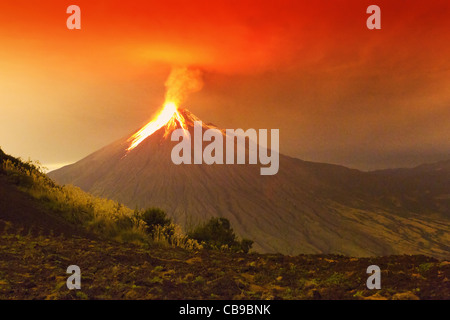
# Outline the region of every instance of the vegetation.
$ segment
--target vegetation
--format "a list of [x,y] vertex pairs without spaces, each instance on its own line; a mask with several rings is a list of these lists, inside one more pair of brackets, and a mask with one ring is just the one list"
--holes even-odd
[[246,253],[250,250],[253,243],[253,241],[244,238],[242,241],[238,241],[234,232],[228,219],[224,218],[211,218],[210,220],[196,228],[188,234],[189,237],[200,242],[208,248],[215,249],[228,249],[236,252],[240,251]]
[[172,219],[168,218],[166,214],[162,209],[156,208],[150,208],[142,212],[136,211],[135,214],[140,216],[140,219],[146,223],[146,228],[147,232],[153,236],[155,233],[158,226],[163,227],[169,227],[172,223]]

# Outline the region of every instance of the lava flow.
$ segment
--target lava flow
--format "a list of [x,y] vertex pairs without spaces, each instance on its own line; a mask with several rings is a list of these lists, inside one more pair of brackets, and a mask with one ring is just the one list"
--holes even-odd
[[165,138],[172,130],[177,128],[177,125],[186,130],[187,130],[186,122],[182,114],[178,110],[176,104],[172,102],[166,102],[164,106],[163,110],[151,121],[130,137],[128,141],[131,141],[130,145],[127,149],[127,151],[130,151],[137,147],[140,143],[150,136],[155,132],[164,126],[166,126],[166,130],[164,136]]

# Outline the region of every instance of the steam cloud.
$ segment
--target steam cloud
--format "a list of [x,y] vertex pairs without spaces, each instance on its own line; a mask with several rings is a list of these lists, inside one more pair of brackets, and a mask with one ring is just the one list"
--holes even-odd
[[187,96],[191,93],[196,92],[201,90],[203,86],[202,72],[197,69],[192,69],[185,67],[174,67],[165,83],[166,91],[165,102],[174,102],[178,106],[186,100]]

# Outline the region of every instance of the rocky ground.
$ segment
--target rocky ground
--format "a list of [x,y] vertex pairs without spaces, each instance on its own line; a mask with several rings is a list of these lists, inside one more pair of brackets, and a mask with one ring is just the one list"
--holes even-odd
[[[371,258],[355,258],[332,255],[311,255],[289,256],[265,254],[241,254],[202,250],[193,253],[182,249],[160,246],[145,247],[73,235],[69,237],[27,230],[5,221],[0,221],[0,299],[450,299],[450,263],[423,256],[391,256]],[[366,268],[374,264],[381,268],[381,290],[368,290],[366,286]],[[69,265],[78,265],[81,269],[81,290],[68,290],[66,284],[67,277],[66,270]]]

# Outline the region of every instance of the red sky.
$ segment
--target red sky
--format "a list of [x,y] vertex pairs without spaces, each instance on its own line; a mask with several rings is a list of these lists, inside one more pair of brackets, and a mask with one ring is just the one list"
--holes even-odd
[[[146,122],[159,108],[164,98],[164,83],[172,66],[189,66],[203,71],[204,87],[186,101],[185,106],[202,119],[224,128],[280,128],[282,153],[308,160],[335,163],[363,169],[404,166],[450,158],[450,2],[437,0],[371,1],[354,0],[282,1],[179,1],[40,1],[20,0],[0,3],[0,144],[8,153],[40,160],[47,164],[75,161],[103,146],[132,132]],[[371,3],[380,6],[382,13],[382,30],[366,29],[366,9]],[[68,30],[66,8],[72,4],[81,6],[82,30]]]

